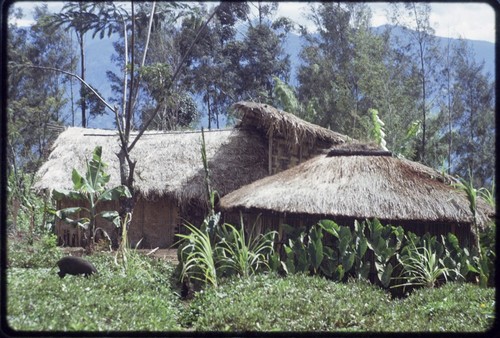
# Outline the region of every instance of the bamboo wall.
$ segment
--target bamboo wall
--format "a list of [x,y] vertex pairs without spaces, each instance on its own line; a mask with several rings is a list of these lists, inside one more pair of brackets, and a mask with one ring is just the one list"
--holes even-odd
[[[136,203],[131,223],[129,229],[128,236],[130,245],[133,247],[142,239],[139,248],[168,248],[177,240],[175,237],[175,230],[180,222],[179,209],[177,205],[172,199],[164,198],[158,198],[147,200],[139,198]],[[57,219],[55,227],[55,231],[58,238],[59,245],[66,246],[86,246],[86,240],[84,230]],[[99,217],[96,222],[96,228],[100,227],[104,229],[112,239],[114,247],[118,244],[121,235],[113,224]],[[103,202],[98,211],[107,210],[119,210],[118,202]],[[78,206],[77,202],[64,200],[57,203],[57,209]],[[96,241],[103,237],[99,232],[96,237]],[[84,217],[83,211],[80,215],[73,216],[73,218]]]
[[269,174],[272,175],[293,167],[311,158],[316,155],[320,154],[323,150],[328,148],[331,144],[324,143],[317,141],[305,142],[301,144],[292,144],[280,137],[275,137],[271,134],[268,139],[268,152]]

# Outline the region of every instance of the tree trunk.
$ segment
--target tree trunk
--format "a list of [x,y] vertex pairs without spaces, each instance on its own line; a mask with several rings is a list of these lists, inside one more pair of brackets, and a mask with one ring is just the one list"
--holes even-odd
[[[81,77],[85,82],[85,58],[84,45],[83,34],[81,33],[77,33],[79,40],[81,64]],[[86,116],[86,89],[82,84],[81,86],[81,92],[80,90],[81,101],[82,127],[85,128],[87,127]]]

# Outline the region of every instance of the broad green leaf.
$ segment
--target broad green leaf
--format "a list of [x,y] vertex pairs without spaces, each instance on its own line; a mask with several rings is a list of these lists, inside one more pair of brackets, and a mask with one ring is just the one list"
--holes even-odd
[[320,220],[318,223],[323,229],[324,230],[337,238],[339,238],[339,234],[340,226],[336,223],[334,221],[328,220],[324,219],[326,220]]
[[348,254],[347,254],[343,257],[342,264],[345,271],[346,272],[350,271],[354,263],[355,259],[355,253],[353,252]]
[[75,190],[80,190],[84,184],[84,179],[76,169],[73,169],[72,172],[72,180],[74,187]]
[[113,218],[119,217],[119,213],[116,211],[103,211],[99,213],[98,216],[100,216],[105,219],[109,221],[113,221],[115,219]]
[[390,283],[393,270],[393,267],[391,263],[388,263],[383,271],[381,275],[379,273],[379,278],[384,287],[386,288],[388,287]]
[[74,200],[81,200],[85,199],[85,196],[80,192],[72,190],[55,190],[55,188],[52,192],[52,197],[56,200],[58,201],[67,198]]
[[68,217],[68,216],[81,211],[84,210],[84,211],[88,211],[88,209],[80,207],[69,207],[71,208],[66,208],[58,210],[55,212],[56,216],[63,220],[67,219]]
[[98,201],[108,201],[117,200],[121,197],[125,197],[130,198],[132,197],[129,190],[126,186],[118,186],[107,190],[99,196]]
[[340,252],[342,253],[346,251],[349,244],[351,243],[352,237],[350,228],[346,226],[342,226],[340,227],[339,236],[339,241],[340,239],[339,248]]

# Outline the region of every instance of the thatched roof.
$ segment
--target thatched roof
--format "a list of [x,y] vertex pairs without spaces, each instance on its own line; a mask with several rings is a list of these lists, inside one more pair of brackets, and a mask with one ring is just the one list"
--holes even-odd
[[233,104],[232,108],[241,120],[237,127],[242,128],[248,127],[255,128],[266,131],[267,136],[271,135],[282,137],[290,144],[299,144],[305,142],[312,142],[316,140],[325,141],[331,145],[343,143],[351,139],[346,136],[303,120],[294,115],[265,104],[241,101],[237,103]]
[[[468,201],[465,195],[446,183],[447,179],[438,172],[419,163],[387,156],[360,156],[356,155],[340,156],[336,153],[340,149],[335,149],[328,155],[319,155],[295,167],[272,176],[266,177],[230,193],[221,199],[220,208],[226,211],[267,211],[291,214],[304,214],[321,216],[346,217],[359,219],[374,218],[392,220],[470,223],[472,219]],[[489,214],[493,215],[494,211],[479,200],[479,223],[484,224]],[[352,149],[343,146],[343,151],[360,151],[359,147]]]
[[[135,180],[135,190],[146,197],[169,195],[181,201],[188,199],[203,199],[205,195],[203,167],[201,157],[201,132],[145,132],[131,153],[131,158],[137,160]],[[219,130],[205,132],[206,147],[212,185],[222,195],[265,176],[266,172],[266,148],[261,136],[254,132],[241,130]],[[96,145],[103,146],[103,161],[109,164],[107,172],[111,174],[110,186],[119,185],[120,181],[118,160],[116,155],[119,150],[119,139],[116,131],[76,128],[68,128],[57,139],[48,160],[38,171],[35,189],[71,189],[73,185],[71,179],[71,172],[74,167],[84,175],[86,162]]]

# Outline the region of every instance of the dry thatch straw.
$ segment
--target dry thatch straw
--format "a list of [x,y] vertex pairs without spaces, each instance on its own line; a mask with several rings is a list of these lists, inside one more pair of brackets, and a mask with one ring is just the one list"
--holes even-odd
[[[191,199],[204,201],[205,197],[204,175],[201,157],[201,132],[146,132],[131,153],[131,158],[137,161],[134,186],[136,191],[146,198],[166,195],[176,198],[181,204]],[[103,161],[109,164],[107,172],[111,174],[110,187],[120,185],[119,163],[116,155],[119,151],[119,138],[116,131],[76,128],[68,128],[58,137],[48,160],[39,170],[35,190],[72,189],[71,172],[74,167],[83,175],[86,171],[85,164],[95,147],[99,145],[103,148]],[[222,195],[265,176],[266,172],[266,150],[260,135],[254,132],[242,130],[219,130],[205,132],[206,148],[213,187]]]
[[282,137],[290,144],[300,144],[310,142],[317,140],[324,141],[330,144],[341,144],[351,139],[347,136],[343,135],[305,121],[292,114],[279,110],[269,105],[251,102],[247,102],[241,101],[233,105],[232,109],[239,115],[241,120],[238,127],[254,127],[260,130],[265,130],[267,136],[272,135]]
[[[472,219],[468,201],[464,193],[445,183],[446,179],[438,172],[419,163],[387,156],[336,156],[333,149],[332,156],[319,155],[295,167],[272,176],[261,179],[228,194],[221,199],[220,208],[226,211],[269,211],[281,213],[355,218],[359,219],[372,218],[391,220],[449,222],[471,223]],[[494,212],[486,203],[479,201],[478,220],[480,225],[484,225],[487,220]],[[353,150],[359,151],[360,147],[355,146]],[[350,150],[345,146],[344,151]]]

